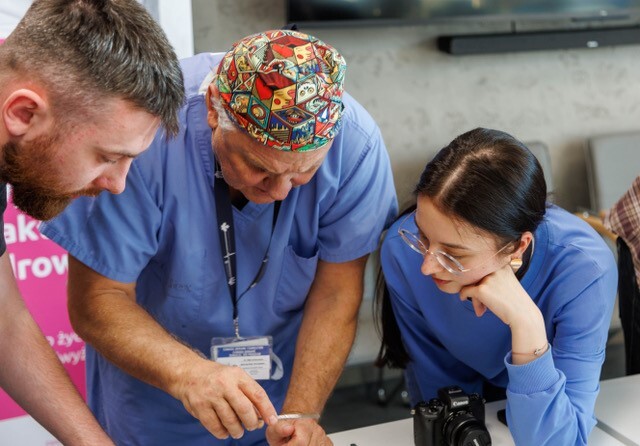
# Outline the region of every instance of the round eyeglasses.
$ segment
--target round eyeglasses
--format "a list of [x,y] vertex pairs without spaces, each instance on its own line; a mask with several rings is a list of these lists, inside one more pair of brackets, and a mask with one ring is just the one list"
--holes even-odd
[[466,268],[456,259],[452,256],[440,250],[434,251],[429,249],[430,242],[423,234],[419,235],[403,227],[409,218],[413,218],[416,228],[418,227],[415,221],[415,214],[415,210],[405,217],[399,227],[398,232],[404,242],[414,251],[424,256],[429,254],[433,256],[444,269],[455,275],[460,275],[469,271],[479,268],[484,265],[494,257],[504,250],[511,242],[507,244],[479,265],[472,268]]

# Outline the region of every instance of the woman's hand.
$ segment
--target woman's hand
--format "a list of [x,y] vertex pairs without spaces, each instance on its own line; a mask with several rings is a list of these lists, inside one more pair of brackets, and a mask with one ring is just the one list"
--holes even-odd
[[477,283],[464,287],[460,291],[460,300],[471,299],[476,315],[480,318],[488,308],[506,324],[510,326],[523,315],[532,312],[540,312],[520,283],[507,263],[505,266],[484,277]]
[[509,263],[496,271],[486,276],[475,284],[464,287],[460,290],[460,299],[463,300],[471,298],[476,315],[480,317],[489,309],[506,324],[510,327],[512,335],[512,364],[525,364],[534,360],[537,356],[534,352],[546,347],[547,340],[543,316],[539,309],[515,276]]

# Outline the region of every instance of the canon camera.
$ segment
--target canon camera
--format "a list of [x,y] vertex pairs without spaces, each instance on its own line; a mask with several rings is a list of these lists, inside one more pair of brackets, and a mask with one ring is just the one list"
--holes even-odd
[[484,400],[481,396],[475,393],[468,395],[458,386],[451,386],[438,389],[438,398],[434,398],[427,402],[420,402],[412,410],[414,426],[414,440],[416,446],[486,446],[491,445],[490,435],[485,425]]

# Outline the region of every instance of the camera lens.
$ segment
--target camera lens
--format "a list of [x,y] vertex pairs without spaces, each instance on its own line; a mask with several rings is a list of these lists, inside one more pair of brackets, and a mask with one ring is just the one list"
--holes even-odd
[[483,422],[478,419],[468,412],[456,412],[449,417],[443,427],[444,439],[446,445],[455,446],[486,446],[491,445],[491,441],[490,436]]

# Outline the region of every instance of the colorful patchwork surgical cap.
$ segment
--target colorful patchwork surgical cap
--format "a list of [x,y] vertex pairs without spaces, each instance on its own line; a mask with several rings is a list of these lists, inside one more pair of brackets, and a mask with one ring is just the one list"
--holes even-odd
[[221,61],[213,82],[219,93],[223,105],[232,119],[255,139],[263,144],[280,150],[293,151],[311,151],[323,146],[335,136],[340,127],[340,119],[343,111],[342,96],[346,63],[337,50],[314,37],[296,31],[286,30],[272,30],[250,36],[237,42]]

